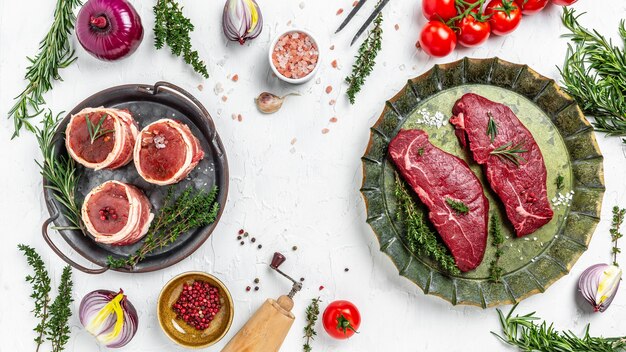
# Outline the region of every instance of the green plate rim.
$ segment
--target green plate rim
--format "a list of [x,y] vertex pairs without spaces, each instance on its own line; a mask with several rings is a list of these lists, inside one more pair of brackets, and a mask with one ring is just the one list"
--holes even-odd
[[[574,100],[562,90],[556,82],[539,74],[526,65],[512,63],[498,58],[476,59],[466,57],[454,62],[436,65],[424,74],[410,80],[394,97],[387,101],[379,118],[371,129],[369,142],[362,159],[363,177],[361,191],[366,206],[367,222],[375,233],[380,245],[380,250],[389,256],[401,275],[418,285],[424,293],[438,296],[453,304],[473,305],[484,308],[516,303],[530,296],[544,291],[560,278],[567,274],[588,246],[600,218],[603,195],[605,191],[603,157],[598,146],[592,127]],[[564,140],[568,150],[572,171],[574,196],[567,219],[544,251],[525,266],[504,276],[502,282],[498,284],[483,280],[447,276],[419,260],[419,256],[410,252],[392,225],[387,210],[383,181],[387,145],[413,110],[425,99],[446,89],[468,84],[487,84],[505,88],[528,98],[549,116]]]

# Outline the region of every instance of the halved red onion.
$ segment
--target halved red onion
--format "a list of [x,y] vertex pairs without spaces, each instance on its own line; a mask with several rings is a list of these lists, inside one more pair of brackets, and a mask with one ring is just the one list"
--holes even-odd
[[123,347],[130,342],[136,333],[138,326],[138,316],[136,310],[120,288],[119,294],[108,290],[97,290],[85,295],[81,302],[79,309],[79,319],[86,330],[96,337],[99,342],[110,348],[119,348]]
[[101,107],[99,108],[86,108],[72,116],[66,128],[65,137],[66,149],[72,158],[85,167],[97,170],[104,169],[115,169],[126,165],[132,158],[132,152],[138,132],[137,124],[130,113],[126,110],[111,109]]
[[578,284],[578,289],[584,299],[592,305],[595,311],[603,312],[609,307],[617,292],[620,284],[622,274],[622,270],[618,267],[614,265],[602,264],[596,264],[585,270],[580,276]]
[[199,141],[192,133],[188,126],[178,121],[167,119],[161,119],[146,126],[139,134],[134,149],[134,162],[139,175],[148,182],[159,185],[167,185],[177,183],[186,177],[198,164],[205,157]]
[[89,192],[84,201],[81,211],[82,219],[88,232],[93,235],[97,242],[119,246],[133,244],[140,240],[147,232],[154,217],[151,211],[151,203],[144,193],[134,186],[117,181],[107,181]]
[[263,25],[263,18],[259,7],[255,0],[227,0],[224,7],[223,16],[223,30],[225,35],[229,40],[238,42],[242,45],[249,39],[254,39],[261,33]]

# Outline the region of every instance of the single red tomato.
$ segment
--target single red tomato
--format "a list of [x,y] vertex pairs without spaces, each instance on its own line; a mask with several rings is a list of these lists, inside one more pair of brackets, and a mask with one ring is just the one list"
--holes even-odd
[[359,311],[355,305],[348,301],[342,300],[331,302],[323,313],[322,320],[324,328],[329,335],[330,336],[337,339],[346,339],[352,336],[356,333],[361,323],[361,317]]
[[491,0],[488,4],[485,10],[485,15],[491,16],[489,20],[492,32],[497,35],[506,35],[514,31],[519,25],[522,18],[522,14],[520,9],[513,0]]
[[489,38],[491,29],[488,21],[479,21],[471,14],[467,15],[458,24],[458,42],[465,47],[473,47],[481,45]]
[[422,11],[424,16],[429,20],[440,20],[447,21],[457,15],[457,11],[455,3],[455,0],[422,0]]
[[430,56],[438,57],[442,57],[446,56],[452,52],[456,46],[457,38],[453,30],[444,23],[437,21],[430,21],[423,27],[418,41],[416,45],[418,49],[420,48]]
[[576,0],[551,0],[551,1],[554,5],[563,6],[568,6],[573,4],[578,1]]
[[543,10],[548,4],[549,0],[515,0],[515,2],[522,10],[523,15],[532,15],[537,13]]

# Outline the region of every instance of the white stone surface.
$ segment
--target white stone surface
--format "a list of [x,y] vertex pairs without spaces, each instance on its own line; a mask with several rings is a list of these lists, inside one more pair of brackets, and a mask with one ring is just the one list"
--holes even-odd
[[[297,277],[306,277],[304,290],[297,296],[294,311],[298,318],[284,344],[283,351],[301,351],[304,308],[311,298],[321,295],[324,305],[335,299],[349,299],[360,307],[363,317],[361,333],[348,341],[331,341],[319,324],[313,351],[501,351],[507,348],[488,332],[500,330],[495,310],[451,305],[438,298],[424,295],[418,287],[400,276],[387,256],[379,252],[377,240],[365,221],[365,208],[359,190],[362,175],[360,159],[369,138],[369,128],[381,112],[384,102],[410,79],[436,64],[464,57],[492,57],[527,64],[546,76],[559,79],[557,64],[563,63],[566,46],[558,8],[552,6],[539,15],[525,18],[517,32],[505,38],[493,38],[483,48],[458,50],[448,58],[435,60],[416,52],[414,45],[423,20],[418,14],[420,1],[394,0],[385,9],[383,50],[377,65],[354,106],[348,105],[343,78],[348,74],[357,47],[348,48],[349,40],[372,8],[372,0],[340,35],[332,34],[343,18],[335,15],[340,6],[349,11],[353,0],[301,0],[295,1],[259,0],[266,25],[260,37],[244,46],[226,41],[221,32],[222,1],[181,0],[196,27],[192,40],[210,69],[210,78],[204,80],[166,50],[156,51],[152,44],[152,1],[133,0],[147,30],[143,44],[133,56],[120,62],[107,63],[96,60],[77,47],[78,62],[60,73],[65,81],[54,83],[54,90],[46,95],[48,106],[57,112],[69,110],[86,97],[105,88],[126,83],[152,83],[164,79],[185,88],[199,98],[211,112],[227,150],[230,167],[230,194],[222,220],[210,240],[192,256],[177,265],[155,273],[131,275],[110,272],[96,277],[74,271],[74,314],[71,321],[72,337],[66,350],[79,352],[104,351],[80,325],[76,312],[81,296],[97,288],[124,289],[139,311],[140,325],[137,335],[124,351],[181,351],[160,330],[155,315],[156,299],[162,284],[180,272],[202,269],[221,278],[230,288],[236,304],[236,318],[227,338],[207,351],[218,351],[265,299],[288,291],[288,284],[266,266],[274,250],[284,251],[288,258],[283,270]],[[33,159],[41,158],[34,137],[28,134],[11,141],[12,123],[2,117],[0,133],[0,159],[3,165],[0,192],[0,226],[2,230],[0,252],[0,352],[33,351],[34,323],[29,287],[23,280],[29,269],[15,246],[22,242],[36,247],[48,265],[56,285],[64,264],[43,242],[39,229],[47,214],[42,198],[41,179]],[[594,335],[626,335],[626,291],[620,293],[606,314],[585,314],[575,302],[577,276],[589,265],[609,260],[610,240],[608,232],[612,205],[626,206],[626,156],[618,138],[597,137],[605,157],[606,191],[602,220],[588,250],[569,274],[547,290],[522,302],[519,313],[534,311],[560,328],[580,333],[588,322]],[[0,1],[0,111],[5,115],[24,85],[23,76],[28,63],[24,56],[34,55],[49,23],[55,1]],[[301,86],[286,86],[271,75],[267,60],[267,46],[273,34],[290,24],[315,31],[322,48],[322,66],[315,80]],[[626,3],[620,0],[580,1],[574,7],[589,13],[581,21],[617,39],[618,22],[626,13]],[[257,112],[252,99],[262,91],[302,93],[301,97],[290,97],[281,112],[266,117]],[[240,246],[234,237],[241,227],[249,231],[264,247]],[[244,289],[256,277],[261,278],[261,291],[246,293]],[[225,93],[214,95],[214,86],[221,85]],[[232,120],[232,114],[242,114],[243,121]],[[228,78],[235,73],[240,77],[236,84]],[[324,90],[329,84],[334,90],[328,95]],[[335,58],[340,67],[330,67]]]

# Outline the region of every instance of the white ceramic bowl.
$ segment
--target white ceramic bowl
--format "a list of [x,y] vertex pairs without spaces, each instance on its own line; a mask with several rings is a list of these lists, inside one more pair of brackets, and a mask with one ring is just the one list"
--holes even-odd
[[[284,31],[278,33],[272,41],[268,53],[268,57],[270,66],[277,77],[283,81],[293,84],[301,84],[306,82],[312,79],[315,75],[320,65],[321,53],[320,47],[318,42],[315,37],[312,33],[306,30],[302,29],[291,28]],[[277,43],[280,38],[285,34],[294,32],[301,33],[308,35],[316,46],[318,50],[318,59],[313,70],[307,75],[303,77],[299,78],[288,78],[281,74],[275,66],[272,60],[272,54]]]

